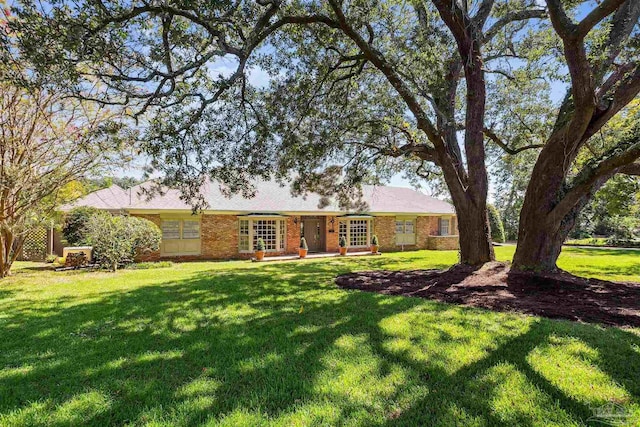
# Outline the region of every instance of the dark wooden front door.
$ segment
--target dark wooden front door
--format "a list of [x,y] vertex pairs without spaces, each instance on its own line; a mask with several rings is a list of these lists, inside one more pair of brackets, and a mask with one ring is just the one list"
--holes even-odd
[[303,223],[302,234],[305,238],[310,252],[320,252],[325,250],[324,228],[324,221],[316,218],[303,218],[302,223]]

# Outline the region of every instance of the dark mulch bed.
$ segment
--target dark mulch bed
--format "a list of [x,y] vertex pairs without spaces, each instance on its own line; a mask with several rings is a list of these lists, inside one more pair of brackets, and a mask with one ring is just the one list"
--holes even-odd
[[446,302],[486,308],[499,311],[514,311],[552,318],[560,318],[578,321],[602,323],[607,325],[640,327],[640,283],[614,282],[576,277],[565,272],[545,275],[539,275],[510,271],[507,264],[495,262],[486,264],[481,268],[466,266],[456,266],[448,270],[370,271],[346,274],[338,277],[335,282],[343,288],[356,289],[390,295],[399,295],[426,298]]

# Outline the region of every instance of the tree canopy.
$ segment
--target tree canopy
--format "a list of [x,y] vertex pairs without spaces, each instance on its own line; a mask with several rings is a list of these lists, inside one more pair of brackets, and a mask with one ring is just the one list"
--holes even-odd
[[[128,105],[132,117],[144,124],[146,149],[153,159],[152,166],[164,173],[164,183],[181,188],[186,198],[194,198],[205,176],[223,181],[230,190],[251,194],[250,179],[274,175],[283,180],[296,171],[295,191],[326,189],[343,194],[345,200],[357,195],[352,184],[383,179],[401,170],[427,177],[437,174],[447,187],[458,214],[462,262],[476,264],[492,259],[487,212],[488,175],[487,160],[499,155],[518,156],[534,150],[539,152],[525,180],[519,224],[519,244],[514,261],[517,268],[554,268],[562,241],[593,194],[615,173],[636,171],[640,148],[636,132],[627,131],[605,150],[589,152],[589,142],[640,93],[639,27],[640,3],[636,0],[605,0],[596,5],[586,1],[566,2],[547,0],[545,6],[534,0],[423,1],[287,2],[260,0],[256,2],[194,2],[80,1],[75,3],[23,1],[15,10],[19,19],[11,24],[21,34],[21,53],[32,59],[35,74],[52,73],[70,82],[77,96],[109,105]],[[251,85],[250,72],[259,68],[271,76],[267,85]],[[549,94],[559,86],[568,88],[565,96],[555,105]],[[95,80],[107,88],[98,92],[92,90]]]

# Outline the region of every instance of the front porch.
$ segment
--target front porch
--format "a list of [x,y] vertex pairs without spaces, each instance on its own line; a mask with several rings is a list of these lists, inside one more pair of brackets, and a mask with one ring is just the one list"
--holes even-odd
[[366,214],[349,214],[337,216],[307,216],[293,217],[293,223],[299,227],[300,237],[305,237],[310,255],[330,256],[332,254],[337,254],[339,247],[339,237],[342,236],[346,239],[348,250],[353,253],[367,253],[369,249],[371,240],[373,235],[373,223],[374,217]]

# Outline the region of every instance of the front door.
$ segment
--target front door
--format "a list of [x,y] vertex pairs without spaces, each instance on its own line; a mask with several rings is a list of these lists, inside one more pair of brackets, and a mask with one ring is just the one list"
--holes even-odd
[[325,250],[324,245],[324,223],[320,219],[310,218],[306,218],[302,220],[303,225],[302,232],[302,236],[305,237],[310,252],[319,252]]

